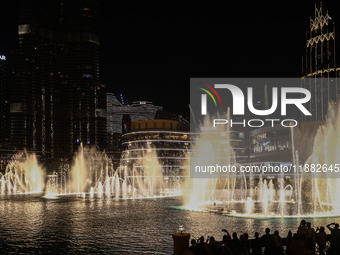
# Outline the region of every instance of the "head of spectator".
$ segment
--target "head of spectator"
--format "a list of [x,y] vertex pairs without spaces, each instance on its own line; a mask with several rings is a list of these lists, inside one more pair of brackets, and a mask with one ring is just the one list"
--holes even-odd
[[201,236],[199,239],[200,244],[201,243],[204,243],[204,236]]
[[194,246],[196,245],[196,240],[194,239],[191,240],[191,245]]
[[238,233],[234,232],[232,234],[233,239],[238,239],[237,234]]
[[287,237],[288,238],[292,238],[292,234],[293,235],[291,231],[289,230]]

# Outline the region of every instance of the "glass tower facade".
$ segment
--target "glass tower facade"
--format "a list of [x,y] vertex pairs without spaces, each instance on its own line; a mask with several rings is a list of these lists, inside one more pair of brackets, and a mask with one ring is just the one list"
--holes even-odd
[[98,4],[96,0],[78,0],[50,1],[27,0],[19,2],[20,9],[18,17],[18,47],[14,55],[12,75],[13,83],[11,94],[11,141],[19,149],[23,147],[31,149],[49,157],[70,157],[81,143],[97,147],[101,149],[105,148],[106,134],[106,104],[105,87],[99,83],[99,37],[97,31],[97,14]]

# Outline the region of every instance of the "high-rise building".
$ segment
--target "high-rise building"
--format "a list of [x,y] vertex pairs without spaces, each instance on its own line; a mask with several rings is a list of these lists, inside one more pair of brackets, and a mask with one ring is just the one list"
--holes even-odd
[[0,144],[7,143],[8,143],[9,139],[9,129],[10,131],[9,124],[9,100],[8,96],[9,96],[8,92],[7,73],[6,56],[0,54]]
[[105,148],[106,124],[106,104],[105,87],[99,84],[99,39],[97,27],[97,0],[51,0],[47,1],[29,0],[23,0],[19,2],[20,10],[18,17],[18,48],[13,57],[13,79],[11,107],[11,142],[19,148],[24,147],[37,151],[48,157],[70,157],[78,147],[80,143],[101,148]]
[[122,121],[124,116],[130,116],[131,122],[135,122],[141,120],[150,120],[155,118],[157,112],[164,109],[160,106],[155,106],[152,102],[148,101],[135,101],[130,105],[123,105],[116,97],[113,93],[107,93],[107,131],[111,134],[115,133],[122,134],[123,131],[122,126]]
[[[302,86],[310,91],[312,95],[311,100],[307,103],[305,105],[313,115],[311,116],[303,116],[303,121],[311,121],[324,120],[327,114],[328,104],[336,101],[340,93],[340,85],[336,78],[340,77],[340,68],[337,67],[336,58],[336,49],[335,22],[333,21],[332,14],[330,14],[321,0],[318,4],[315,4],[315,16],[310,18],[310,25],[308,30],[306,33],[306,52],[302,62]],[[321,79],[314,79],[316,78],[323,78]]]
[[122,143],[121,145],[122,134],[126,133],[131,131],[131,122],[143,120],[150,120],[155,119],[157,112],[163,109],[161,106],[155,106],[152,102],[146,101],[135,101],[130,105],[126,105],[121,94],[120,97],[121,103],[113,93],[106,93],[107,103],[107,148],[106,152],[111,158],[115,167],[119,167],[121,155],[121,151]]

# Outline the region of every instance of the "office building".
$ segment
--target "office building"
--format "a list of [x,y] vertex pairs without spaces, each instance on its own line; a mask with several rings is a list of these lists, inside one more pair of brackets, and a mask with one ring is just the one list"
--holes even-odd
[[97,18],[98,0],[78,0],[48,1],[26,0],[19,3],[18,34],[19,40],[17,49],[13,57],[13,82],[11,94],[12,98],[10,107],[11,117],[11,141],[18,149],[27,148],[48,157],[70,157],[81,143],[101,149],[105,148],[106,136],[106,104],[105,87],[99,83],[99,39],[97,25]]

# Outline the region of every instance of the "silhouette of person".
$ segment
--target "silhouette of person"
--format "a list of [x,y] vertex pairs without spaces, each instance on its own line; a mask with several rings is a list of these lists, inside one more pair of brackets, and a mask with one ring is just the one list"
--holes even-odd
[[273,236],[274,244],[274,254],[279,255],[283,254],[282,239],[279,235],[279,232],[277,231],[275,231]]
[[270,233],[270,229],[268,228],[266,228],[265,233],[266,234],[261,237],[264,246],[265,248],[265,255],[274,255],[274,241],[273,237]]
[[231,246],[232,254],[235,255],[240,255],[241,253],[241,243],[237,236],[237,234],[235,231],[232,235]]
[[231,255],[232,253],[231,248],[230,250],[230,245],[231,239],[229,233],[228,235],[224,235],[222,241],[220,245],[220,255]]
[[262,249],[261,240],[259,236],[259,233],[257,232],[255,232],[255,239],[253,239],[251,244],[252,250],[252,254],[255,255],[261,255],[262,253]]
[[306,246],[307,250],[314,252],[315,250],[315,232],[314,228],[311,227],[311,223],[309,222],[307,222],[307,235],[306,233],[307,242]]
[[206,255],[208,254],[206,248],[206,243],[204,241],[204,237],[202,236],[198,239],[197,243],[198,241],[197,246],[197,253],[195,254],[200,255]]
[[198,250],[197,243],[195,239],[192,239],[191,242],[191,247],[190,245],[189,249],[192,253],[197,254]]
[[325,229],[324,227],[320,227],[320,228],[321,229],[317,228],[316,233],[316,243],[317,243],[319,248],[318,249],[320,255],[322,255],[326,254],[325,251],[327,239],[327,234],[325,233]]
[[241,235],[240,239],[241,245],[242,254],[246,255],[250,254],[250,250],[249,237],[248,233],[243,233],[245,234]]
[[286,238],[286,253],[287,255],[291,255],[292,253],[292,249],[293,235],[291,231],[289,230],[288,234]]
[[330,231],[331,232],[330,241],[330,248],[328,252],[330,254],[340,254],[340,233],[339,224],[335,223],[330,223],[332,224],[328,224],[327,227]]
[[306,222],[305,220],[301,220],[300,225],[298,228],[297,233],[298,236],[303,236],[301,237],[306,238],[307,234],[307,229]]

